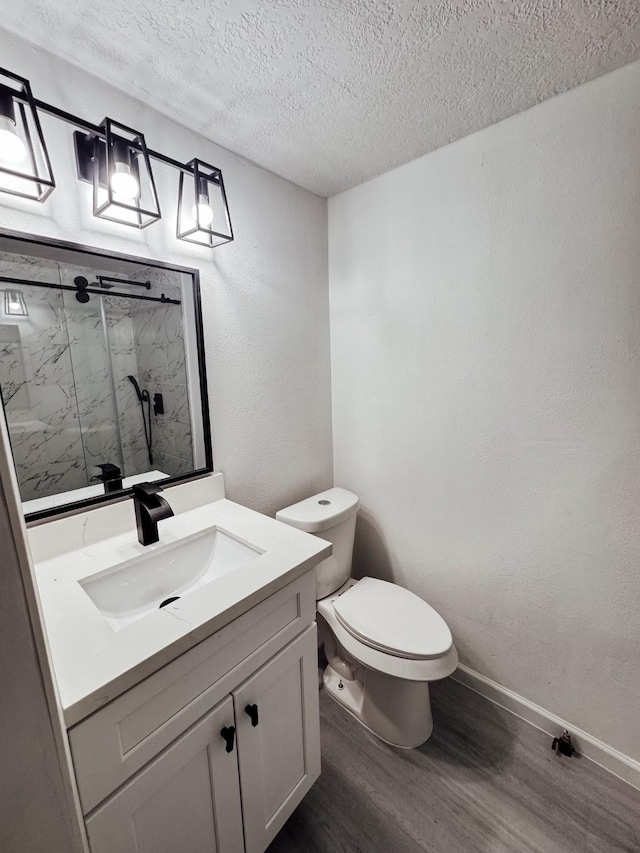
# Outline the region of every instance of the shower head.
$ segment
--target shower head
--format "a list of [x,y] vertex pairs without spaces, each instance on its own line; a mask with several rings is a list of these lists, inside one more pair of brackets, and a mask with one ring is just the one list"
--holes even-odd
[[[149,463],[153,466],[152,435],[151,404],[150,395],[148,390],[141,390],[136,377],[132,375],[126,376],[133,386],[137,395],[141,410],[142,422],[145,442],[147,447]],[[145,402],[147,405],[147,409],[145,413]]]
[[148,402],[150,398],[148,390],[141,390],[137,380],[132,374],[127,377],[134,387],[139,402]]
[[143,396],[136,378],[132,374],[127,377],[134,387],[139,401],[143,401]]

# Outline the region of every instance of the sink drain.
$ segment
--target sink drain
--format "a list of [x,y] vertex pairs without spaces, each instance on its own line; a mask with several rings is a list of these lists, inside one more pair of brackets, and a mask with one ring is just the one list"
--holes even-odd
[[171,603],[177,600],[179,600],[180,596],[174,596],[166,599],[160,603],[159,608],[162,608]]

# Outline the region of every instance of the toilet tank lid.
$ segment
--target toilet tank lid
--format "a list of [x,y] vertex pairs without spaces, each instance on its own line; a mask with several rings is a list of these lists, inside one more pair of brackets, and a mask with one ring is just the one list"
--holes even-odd
[[283,522],[310,533],[317,533],[335,526],[355,514],[358,510],[359,500],[357,496],[348,490],[338,487],[334,487],[290,506],[282,509],[276,513],[276,520]]

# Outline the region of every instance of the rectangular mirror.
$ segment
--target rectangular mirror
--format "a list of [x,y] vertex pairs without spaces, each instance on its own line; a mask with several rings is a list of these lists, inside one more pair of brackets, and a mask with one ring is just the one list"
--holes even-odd
[[134,483],[158,479],[178,480],[212,470],[198,271],[35,237],[0,232],[0,388],[26,520],[41,519],[72,507],[86,507],[121,494]]

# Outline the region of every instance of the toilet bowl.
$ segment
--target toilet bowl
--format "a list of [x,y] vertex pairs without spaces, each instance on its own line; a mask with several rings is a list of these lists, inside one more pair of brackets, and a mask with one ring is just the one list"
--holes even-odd
[[279,511],[275,519],[314,534],[333,543],[333,555],[316,566],[316,592],[320,643],[323,647],[328,663],[322,677],[326,692],[377,737],[394,746],[412,748],[427,740],[433,728],[428,683],[446,677],[456,669],[458,658],[449,628],[440,615],[421,598],[396,584],[368,577],[357,580],[350,577],[358,497],[343,488],[333,488]]

